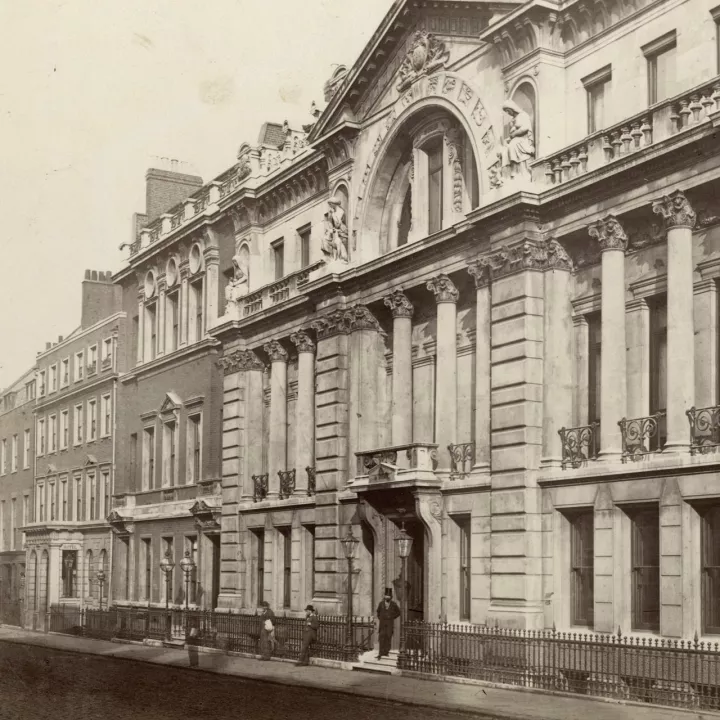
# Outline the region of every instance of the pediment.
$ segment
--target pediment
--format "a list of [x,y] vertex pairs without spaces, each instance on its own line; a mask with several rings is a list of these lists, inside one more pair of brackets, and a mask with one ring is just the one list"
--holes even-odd
[[85,467],[96,465],[98,464],[96,456],[92,454],[88,454],[86,457],[84,464]]
[[175,414],[182,406],[182,401],[177,394],[168,390],[159,411],[160,414]]
[[309,139],[311,143],[329,135],[344,124],[358,122],[394,101],[412,85],[413,80],[445,68],[457,65],[464,58],[487,44],[477,38],[489,24],[523,3],[517,2],[488,2],[481,0],[465,3],[458,9],[456,3],[437,1],[430,7],[419,7],[406,0],[398,0],[390,10],[353,66],[342,77],[333,77],[326,86],[332,89],[326,96],[327,106],[312,129]]

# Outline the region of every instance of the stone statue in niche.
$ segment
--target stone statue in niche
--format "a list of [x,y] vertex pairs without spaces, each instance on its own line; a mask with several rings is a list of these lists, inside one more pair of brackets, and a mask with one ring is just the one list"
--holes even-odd
[[247,246],[236,243],[236,248],[235,253],[232,259],[233,277],[229,280],[225,290],[226,307],[229,308],[241,297],[247,294],[248,290],[249,262],[249,252]]
[[329,261],[340,261],[346,263],[348,262],[348,251],[347,247],[348,239],[348,231],[346,221],[346,217],[340,197],[336,195],[328,200],[329,209],[325,214],[325,228],[322,243],[322,251],[327,257]]
[[502,109],[512,119],[509,127],[508,138],[503,140],[501,144],[501,149],[498,155],[501,163],[502,175],[507,178],[525,177],[529,178],[530,174],[529,163],[535,156],[535,149],[533,129],[533,120],[528,113],[524,111],[512,100],[508,100],[503,104]]

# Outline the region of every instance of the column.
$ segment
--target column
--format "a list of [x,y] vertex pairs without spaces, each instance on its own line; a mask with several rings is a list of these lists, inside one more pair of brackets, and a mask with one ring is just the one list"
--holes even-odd
[[457,422],[457,341],[456,306],[460,293],[447,275],[441,274],[427,282],[427,288],[434,293],[437,305],[436,354],[437,361],[436,400],[435,416],[436,420],[435,441],[438,445],[438,469],[450,469],[450,457],[448,446],[455,443]]
[[219,257],[219,251],[217,247],[212,247],[205,250],[204,254],[206,271],[206,301],[204,317],[205,317],[204,327],[205,331],[212,327],[216,324],[218,316],[218,291]]
[[189,283],[188,279],[189,275],[189,269],[187,260],[180,265],[180,274],[181,282],[179,308],[180,340],[180,346],[185,346],[188,342],[188,322],[189,312],[188,295]]
[[476,340],[475,429],[475,459],[474,472],[487,473],[490,469],[491,401],[491,297],[490,293],[491,267],[485,258],[480,258],[476,263],[468,267],[468,271],[475,281],[476,291]]
[[685,412],[694,405],[695,378],[693,290],[692,230],[697,216],[684,194],[678,190],[653,202],[653,212],[662,216],[666,223],[668,252],[667,291],[667,440],[664,452],[682,451],[690,447],[690,427]]
[[268,464],[269,476],[268,480],[269,498],[277,498],[279,491],[279,480],[278,471],[286,471],[287,457],[286,449],[287,441],[287,367],[288,353],[276,339],[264,345],[263,349],[269,356],[271,364],[270,434]]
[[544,368],[543,399],[544,411],[543,434],[543,457],[542,464],[546,467],[560,467],[562,460],[562,440],[559,434],[560,429],[570,424],[572,415],[572,340],[570,294],[570,272],[572,268],[571,260],[560,243],[552,239],[547,242],[547,265],[544,275],[544,335],[543,352]]
[[650,310],[644,298],[628,302],[626,308],[627,334],[627,413],[629,418],[646,417],[650,410],[650,357],[649,353],[650,337]]
[[695,403],[698,408],[715,406],[718,402],[717,372],[718,368],[718,297],[716,280],[714,278],[701,281],[694,286],[695,347]]
[[137,331],[138,335],[137,340],[137,354],[136,361],[138,365],[143,363],[144,359],[144,345],[145,325],[144,302],[144,293],[141,287],[138,293],[138,318]]
[[601,386],[600,409],[601,420],[600,435],[600,457],[608,460],[620,458],[622,450],[622,439],[618,422],[627,415],[626,400],[626,344],[625,321],[625,253],[628,238],[618,220],[611,214],[588,227],[589,234],[600,243],[602,255],[601,328]]
[[400,288],[384,298],[385,305],[391,309],[393,320],[393,354],[391,442],[393,446],[410,444],[413,440],[412,433],[412,319],[414,307]]
[[166,310],[165,306],[166,286],[164,276],[160,276],[157,283],[158,289],[157,314],[156,323],[157,321],[157,350],[156,354],[158,357],[164,355],[165,347],[165,324]]
[[262,474],[263,468],[263,377],[264,365],[253,351],[244,351],[243,368],[246,372],[246,418],[245,425],[246,429],[245,436],[243,499],[248,501],[253,495],[253,483],[252,476]]
[[315,418],[315,344],[305,331],[299,331],[291,335],[291,341],[295,344],[298,354],[298,387],[297,391],[295,440],[296,488],[301,495],[307,491],[307,467],[314,468]]
[[573,418],[573,425],[577,427],[588,425],[589,419],[589,329],[587,320],[584,315],[573,316],[574,334],[575,364],[575,394]]

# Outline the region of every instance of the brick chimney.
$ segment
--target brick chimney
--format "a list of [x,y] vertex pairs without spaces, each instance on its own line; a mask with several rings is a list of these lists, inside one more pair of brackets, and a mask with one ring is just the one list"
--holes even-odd
[[183,173],[176,170],[183,165],[176,160],[163,160],[164,168],[149,168],[146,174],[146,223],[151,223],[174,206],[180,203],[203,186],[203,181],[200,176]]
[[121,286],[113,284],[111,271],[105,271],[86,270],[82,286],[82,301],[81,322],[82,328],[86,328],[113,314],[121,309]]

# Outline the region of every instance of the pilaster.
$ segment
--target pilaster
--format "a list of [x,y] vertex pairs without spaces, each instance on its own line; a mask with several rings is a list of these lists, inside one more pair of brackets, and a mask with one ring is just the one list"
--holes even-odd
[[393,363],[392,386],[392,412],[391,429],[392,445],[405,445],[412,442],[412,319],[414,307],[402,290],[398,289],[384,298],[384,302],[391,310],[393,318]]
[[587,425],[589,421],[589,327],[584,315],[573,316],[575,359],[575,373],[574,377],[575,387],[575,394],[573,414],[573,425],[577,427]]
[[296,407],[295,448],[296,486],[299,493],[304,494],[307,490],[307,467],[314,468],[315,419],[315,344],[308,334],[302,330],[291,335],[291,341],[295,344],[298,354],[298,385]]
[[715,406],[720,400],[718,390],[717,372],[718,364],[718,295],[716,278],[699,281],[694,288],[695,355],[695,404],[700,408]]
[[269,475],[269,498],[276,498],[279,493],[279,472],[287,470],[287,369],[288,353],[277,340],[273,340],[264,346],[264,350],[270,358],[271,364],[271,388],[269,461],[268,465]]
[[647,303],[643,298],[627,302],[626,308],[627,328],[627,412],[629,417],[634,418],[648,416],[650,407],[650,312]]

